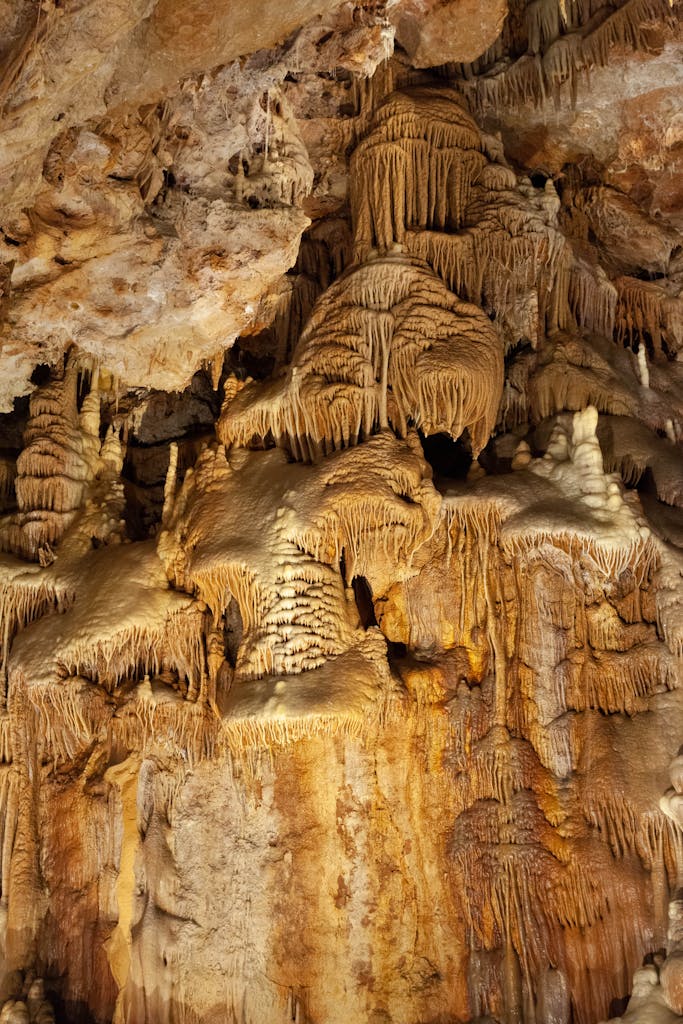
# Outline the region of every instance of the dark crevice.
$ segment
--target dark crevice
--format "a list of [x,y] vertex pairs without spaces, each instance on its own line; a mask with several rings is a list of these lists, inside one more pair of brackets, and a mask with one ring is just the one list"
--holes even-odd
[[0,449],[16,458],[23,447],[23,436],[29,413],[29,396],[23,396],[14,400],[12,412],[0,413]]
[[264,380],[272,374],[275,363],[275,356],[270,353],[266,355],[260,355],[257,350],[258,346],[254,344],[254,339],[248,336],[237,339],[233,345],[226,354],[224,365],[224,374],[233,375],[240,380],[244,380],[249,377],[256,380]]
[[608,1018],[621,1017],[625,1012],[630,1000],[630,995],[627,994],[621,997],[613,999],[610,1003],[608,1013]]
[[372,597],[372,591],[366,578],[362,576],[355,576],[352,581],[352,587],[354,594],[355,600],[362,626],[366,631],[369,627],[378,625],[375,613]]
[[646,282],[652,282],[664,279],[668,276],[663,272],[651,271],[643,268],[639,268],[630,272],[632,278]]
[[33,371],[30,378],[31,382],[38,387],[45,386],[50,382],[52,375],[52,367],[47,364],[38,364]]
[[639,493],[643,493],[658,497],[656,485],[653,473],[649,467],[647,466],[634,486]]
[[468,432],[466,430],[459,439],[455,440],[446,434],[442,433],[426,436],[420,432],[420,438],[425,458],[432,468],[435,478],[456,479],[465,479],[472,463],[471,445]]
[[390,664],[404,659],[407,657],[408,649],[406,643],[387,640],[387,653]]
[[237,600],[232,596],[225,613],[224,620],[224,657],[233,669],[236,664],[238,650],[242,642],[243,634],[244,630],[242,618]]
[[535,189],[544,189],[547,181],[551,178],[550,174],[539,169],[537,169],[530,174],[530,180]]

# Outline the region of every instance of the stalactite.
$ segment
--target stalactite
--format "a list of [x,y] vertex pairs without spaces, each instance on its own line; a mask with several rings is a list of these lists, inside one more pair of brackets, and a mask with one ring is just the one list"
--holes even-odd
[[636,485],[649,468],[652,474],[658,498],[667,504],[679,506],[683,504],[683,469],[676,445],[667,438],[660,438],[644,424],[631,417],[610,417],[601,417],[598,434],[605,458],[607,471],[619,473],[627,484]]
[[[268,386],[248,386],[226,406],[217,431],[224,444],[248,445],[254,437],[264,439],[270,434],[288,444],[294,455],[308,461],[315,460],[321,443],[333,450],[351,446],[389,423],[403,437],[412,422],[425,433],[446,432],[457,438],[467,426],[476,452],[487,442],[496,415],[499,395],[495,383],[502,374],[502,354],[498,337],[487,318],[478,310],[456,299],[421,261],[395,254],[369,262],[331,287],[316,306],[297,347],[288,373]],[[479,387],[479,380],[487,380],[487,387]]]
[[108,734],[112,742],[119,743],[124,749],[139,752],[145,756],[169,759],[173,763],[179,761],[189,769],[203,761],[215,758],[225,751],[227,745],[225,737],[221,736],[220,722],[216,715],[202,702],[191,703],[159,687],[152,693],[139,692],[135,700],[127,703],[107,724]]
[[[578,411],[590,405],[596,407],[600,412],[618,416],[628,415],[635,411],[636,399],[622,368],[596,345],[589,346],[579,338],[566,335],[556,335],[538,360],[537,369],[529,381],[528,396],[532,418],[537,422],[564,410]],[[634,380],[632,368],[629,375]]]
[[611,338],[615,327],[618,291],[599,265],[593,267],[587,266],[583,260],[579,259],[574,262],[570,272],[568,301],[573,314],[579,324],[591,333]]
[[683,345],[683,335],[677,315],[677,307],[671,304],[668,294],[658,283],[623,276],[616,279],[617,299],[615,318],[617,341],[636,349],[642,344],[649,348],[655,357],[665,351],[676,353]]
[[659,544],[659,563],[657,575],[657,583],[656,608],[658,627],[670,651],[677,657],[683,657],[683,622],[681,618],[680,610],[683,599],[683,560],[677,550],[668,545]]
[[[96,361],[75,355],[32,393],[23,453],[0,462],[0,497],[10,511],[1,524],[0,617],[6,698],[0,701],[0,947],[7,936],[17,964],[47,965],[61,1002],[98,1021],[227,1019],[252,1024],[288,1019],[497,1020],[527,1024],[595,1024],[627,990],[629,975],[663,937],[663,905],[683,866],[680,765],[659,808],[659,776],[675,741],[681,690],[683,564],[675,546],[649,527],[633,485],[651,479],[672,517],[683,500],[675,444],[683,429],[676,388],[681,313],[673,281],[608,280],[564,176],[515,174],[496,135],[483,136],[452,90],[426,84],[455,70],[415,72],[395,62],[354,87],[360,110],[342,130],[350,146],[352,235],[344,218],[319,219],[305,236],[293,274],[249,312],[261,333],[240,339],[241,363],[216,346],[209,373],[225,397],[214,438],[170,442],[158,532],[148,541],[130,541],[125,524],[123,420],[139,444],[154,402],[123,385],[115,400]],[[480,104],[557,101],[615,46],[639,47],[656,0],[631,0],[610,12],[594,0],[536,0],[511,4],[504,32],[458,86]],[[300,205],[313,187],[311,162],[275,80],[259,80],[250,114],[259,145],[227,168],[230,204]],[[135,172],[145,198],[159,188],[154,146]],[[252,356],[275,369],[266,380],[239,379]],[[40,986],[16,993],[47,1015]],[[169,180],[151,222],[178,199]],[[200,104],[204,85],[197,75],[182,86]],[[164,108],[148,116],[170,128]]]
[[463,222],[471,185],[486,160],[480,152],[479,132],[470,117],[458,103],[456,95],[448,90],[415,90],[393,94],[377,109],[371,130],[355,149],[351,159],[352,188],[351,201],[357,257],[362,259],[375,247],[385,254],[396,243],[403,243],[406,228],[458,228]]
[[258,716],[246,717],[236,716],[225,721],[224,728],[227,743],[234,754],[246,751],[284,747],[318,735],[348,738],[365,742],[400,716],[400,709],[395,698],[388,696],[378,702],[374,702],[362,715],[351,712],[335,711],[329,714],[319,710],[309,716],[265,717]]
[[681,851],[680,830],[658,809],[654,809],[642,820],[626,799],[617,796],[604,794],[598,800],[589,802],[584,812],[591,826],[600,830],[605,836],[614,856],[618,858],[626,857],[630,853],[636,854],[643,862],[646,869],[650,869],[663,843],[665,849],[664,860],[670,874],[675,878]]
[[[279,494],[275,481],[288,488],[288,463],[282,452],[239,453],[231,467],[222,450],[204,452],[192,474],[188,474],[160,543],[164,556],[185,587],[194,588],[210,608],[216,626],[233,596],[240,608],[244,632],[236,660],[234,687],[264,678],[312,673],[357,648],[367,660],[367,672],[382,674],[383,641],[355,628],[338,566],[344,557],[349,575],[369,573],[374,565],[410,560],[411,551],[431,535],[433,518],[440,503],[414,445],[399,442],[387,431],[350,450],[329,456],[321,463],[296,469],[303,496],[293,505],[290,489]],[[241,538],[231,537],[233,557],[228,559],[215,534],[217,522],[227,529],[237,496],[251,491],[256,481],[269,479],[268,521],[252,536],[237,519],[233,521]],[[175,553],[173,536],[189,546],[190,554]],[[288,714],[286,700],[281,711],[288,721],[302,716],[295,709]],[[211,541],[206,544],[208,522],[213,523]],[[260,718],[259,706],[249,717]]]
[[194,618],[198,613],[188,614],[182,611],[168,617],[163,623],[152,627],[146,624],[135,625],[119,631],[114,636],[96,640],[90,638],[82,645],[77,643],[69,646],[68,658],[60,663],[68,675],[84,676],[112,691],[126,679],[144,673],[157,674],[166,669],[177,670],[188,682],[190,688],[197,687],[203,668],[203,650],[200,635]]
[[559,3],[542,0],[534,0],[525,8],[529,46],[530,53],[540,53],[547,43],[557,38],[560,34],[563,24],[562,11]]
[[[527,8],[529,20],[529,54],[520,57],[501,70],[494,65],[489,71],[474,78],[472,85],[465,79],[465,93],[471,96],[479,110],[542,105],[554,92],[559,103],[559,86],[568,83],[572,101],[575,100],[579,77],[586,74],[593,67],[604,67],[608,63],[612,49],[625,47],[637,51],[648,46],[648,28],[651,23],[671,23],[674,17],[669,0],[627,0],[586,35],[581,31],[592,5],[582,3],[580,13],[576,4],[564,4],[564,11],[580,14],[576,20],[561,15],[561,5],[553,0],[539,0]],[[563,34],[564,27],[570,28],[570,33]]]
[[[556,214],[559,201],[551,181],[549,191],[518,184],[509,169],[489,163],[480,174],[467,209],[465,230],[455,233],[411,229],[404,237],[407,250],[427,260],[458,294],[497,313],[503,324],[509,318],[513,344],[525,336],[536,345],[547,320],[548,328],[567,327],[570,322],[570,291],[576,315],[588,321],[595,313],[580,303],[573,281],[580,270],[564,237],[556,228]],[[505,172],[505,183],[498,181],[494,172]],[[519,323],[519,310],[524,304],[523,323]],[[529,301],[529,295],[536,296],[533,305]]]
[[567,691],[567,706],[575,710],[594,708],[611,714],[622,712],[633,714],[647,710],[647,698],[654,694],[677,689],[679,684],[677,665],[663,657],[655,644],[650,649],[629,651],[625,654],[602,655],[591,661],[587,661]]
[[[34,687],[31,691],[31,702],[35,711],[35,721],[33,725],[42,757],[55,763],[66,764],[72,763],[93,743],[106,716],[101,692],[84,679],[72,678],[44,688]],[[27,686],[27,679],[19,679],[19,685]]]
[[525,7],[524,14],[527,29],[529,50],[533,53],[542,52],[567,29],[571,31],[581,28],[602,6],[600,0],[533,0]]
[[618,47],[627,47],[637,51],[647,44],[647,25],[653,22],[672,22],[671,0],[628,0],[609,17],[593,32],[584,41],[584,56],[587,63],[603,66],[608,62],[610,49]]
[[41,617],[51,610],[64,611],[73,600],[73,590],[66,584],[46,577],[45,573],[40,573],[21,563],[5,555],[0,561],[0,629],[2,633],[2,648],[0,660],[0,669],[6,673],[9,652],[12,641],[17,632],[34,620]]

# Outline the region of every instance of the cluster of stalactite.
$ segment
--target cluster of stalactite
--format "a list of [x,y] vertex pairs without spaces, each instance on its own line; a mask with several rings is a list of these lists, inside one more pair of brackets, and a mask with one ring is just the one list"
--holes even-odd
[[465,80],[467,93],[479,110],[527,104],[540,105],[549,97],[559,104],[563,86],[574,99],[578,78],[596,66],[606,66],[613,47],[626,47],[636,50],[647,48],[652,24],[673,23],[677,15],[672,0],[626,0],[604,3],[599,0],[513,0],[511,14],[507,19],[503,30],[492,47],[472,64],[454,66],[449,70]]
[[[523,334],[533,345],[546,329],[577,326],[637,350],[643,347],[654,360],[672,359],[683,345],[683,321],[678,274],[678,239],[616,189],[573,180],[575,169],[538,187],[509,168],[499,138],[480,134],[472,120],[460,109],[446,118],[462,138],[433,138],[431,163],[418,164],[430,146],[429,118],[423,111],[431,93],[440,97],[436,123],[443,129],[443,110],[455,97],[449,89],[430,87],[428,75],[392,62],[358,91],[358,114],[351,135],[359,142],[353,160],[376,160],[374,175],[352,181],[351,194],[359,252],[397,240],[410,252],[427,259],[455,292],[495,314],[510,345]],[[563,3],[555,0],[515,3],[493,48],[473,64],[441,67],[439,76],[482,116],[530,103],[542,104],[569,78],[569,93],[561,92],[560,104],[569,104],[580,76],[588,82],[590,69],[607,64],[613,49],[646,49],[653,27],[674,32],[680,20],[679,0],[631,0],[615,4]],[[632,254],[629,268],[612,265],[610,253],[594,243],[602,225],[622,219],[648,240]],[[553,64],[580,50],[584,56],[562,74]],[[552,83],[544,84],[543,61],[550,62]],[[410,141],[401,146],[401,131]]]
[[[658,772],[644,765],[633,778],[642,743],[659,759],[677,723],[662,724],[669,695],[679,684],[678,648],[663,644],[658,633],[660,553],[634,504],[602,467],[594,410],[557,425],[544,459],[518,458],[513,480],[493,476],[436,494],[413,434],[407,445],[386,431],[314,465],[293,465],[281,451],[206,451],[168,506],[159,548],[179,589],[169,591],[153,543],[101,548],[104,566],[84,566],[69,605],[45,616],[45,596],[34,590],[37,571],[47,583],[60,564],[17,574],[7,592],[28,609],[7,609],[21,628],[10,657],[10,706],[5,733],[3,891],[27,913],[14,887],[31,866],[22,834],[26,763],[37,765],[51,802],[49,770],[76,764],[91,749],[120,749],[172,764],[180,751],[194,764],[231,752],[283,748],[339,731],[381,748],[404,721],[432,722],[449,813],[445,857],[453,896],[465,907],[466,989],[470,1017],[596,1021],[625,990],[645,951],[666,943],[666,899],[681,867],[683,836],[650,796]],[[346,552],[346,573],[369,579],[382,632],[412,654],[394,666],[404,689],[390,671],[380,630],[362,628],[338,567]],[[235,663],[226,678],[223,638],[231,596],[239,603],[244,628]],[[88,838],[75,840],[84,877],[117,863],[113,837],[85,855]],[[68,994],[105,1007],[114,990],[93,992],[80,976]],[[75,953],[64,921],[51,934],[65,965]],[[65,881],[51,877],[48,900],[66,899]],[[262,517],[251,523],[244,507],[261,492]],[[369,713],[379,690],[392,699],[376,720]],[[414,569],[397,580],[396,567],[413,558]],[[112,918],[98,921],[105,935],[115,926]],[[223,724],[206,710],[211,703],[220,709]],[[618,897],[625,888],[638,896],[626,903]],[[181,594],[196,591],[200,604]],[[87,900],[77,912],[93,913]]]
[[[160,530],[151,540],[130,542],[122,522],[122,443],[114,430],[101,437],[98,377],[78,409],[75,362],[33,392],[23,454],[0,480],[18,507],[0,522],[0,601],[4,702],[0,712],[1,894],[6,962],[43,973],[69,1007],[85,1006],[97,1020],[223,1019],[256,1022],[457,1019],[595,1024],[625,992],[645,955],[666,945],[668,900],[683,868],[683,833],[675,816],[659,806],[663,775],[680,742],[683,560],[654,515],[650,524],[631,485],[651,473],[659,506],[683,505],[682,474],[673,448],[683,429],[677,377],[662,367],[662,307],[631,297],[576,252],[559,227],[560,198],[552,183],[538,190],[496,158],[454,90],[422,87],[392,93],[364,117],[351,163],[353,244],[337,261],[319,252],[299,271],[324,287],[293,346],[290,325],[303,315],[290,301],[270,381],[227,380],[215,437],[180,481],[178,450],[171,449]],[[339,840],[358,877],[348,885],[340,868],[334,900],[318,892],[301,929],[296,884],[280,891],[277,871],[290,872],[293,851],[278,849],[277,829],[314,857],[299,833],[319,829],[328,771],[339,787],[330,847]],[[236,821],[234,840],[271,851],[257,870],[206,841],[207,865],[180,831],[195,819],[212,833],[216,809],[196,779],[222,794]],[[410,793],[412,769],[425,806],[386,862],[372,860],[396,826],[373,786]],[[467,480],[435,483],[421,443],[437,433],[476,456]],[[339,960],[338,942],[372,930],[373,969],[347,960],[338,1002],[318,964]],[[529,46],[547,55],[554,34],[590,5],[565,3],[559,22],[539,8],[529,22]],[[208,925],[190,898],[206,871],[229,908]],[[251,931],[251,908],[271,886],[278,912]],[[262,818],[279,770],[295,796],[278,795],[277,824]],[[411,856],[423,874],[385,907],[381,891],[410,876]],[[211,945],[221,926],[244,929],[242,948]],[[250,950],[266,929],[277,974]],[[361,909],[353,903],[368,874],[376,888]],[[398,908],[415,907],[407,944]],[[627,32],[624,7],[608,31]],[[621,333],[616,320],[627,304],[630,327]]]
[[297,346],[286,375],[275,379],[271,386],[249,385],[230,401],[217,431],[226,444],[248,445],[255,436],[263,440],[270,434],[287,445],[297,458],[314,460],[329,451],[355,445],[378,430],[392,428],[403,437],[411,424],[428,434],[443,432],[457,439],[468,427],[476,453],[487,443],[498,411],[503,366],[501,341],[482,310],[459,301],[422,261],[392,253],[361,265],[328,289],[315,308]]
[[[534,533],[534,522],[549,506],[541,496],[534,516],[516,518],[509,491],[495,488],[484,478],[473,495],[464,488],[446,494],[452,571],[441,578],[438,594],[430,567],[393,591],[382,628],[413,650],[432,642],[417,616],[429,589],[438,608],[449,607],[455,591],[458,614],[449,655],[460,652],[457,675],[449,681],[455,743],[448,762],[457,798],[451,841],[454,870],[466,909],[473,1016],[506,1020],[511,1011],[523,1020],[600,1020],[622,991],[630,990],[630,974],[642,963],[643,951],[666,945],[668,899],[681,871],[682,835],[635,779],[633,742],[657,745],[645,721],[681,684],[678,645],[664,646],[657,632],[659,573],[641,543],[620,550],[622,565],[597,564],[601,554],[557,523]],[[626,904],[618,894],[628,889],[633,895]]]

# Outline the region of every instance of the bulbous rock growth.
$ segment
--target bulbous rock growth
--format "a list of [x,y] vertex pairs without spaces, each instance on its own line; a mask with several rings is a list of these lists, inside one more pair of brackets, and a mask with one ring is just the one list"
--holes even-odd
[[331,450],[359,443],[378,429],[392,428],[400,436],[405,436],[411,424],[427,434],[445,433],[456,439],[468,428],[475,455],[485,446],[495,422],[502,388],[502,345],[494,327],[480,309],[457,299],[423,261],[394,252],[356,267],[329,288],[315,306],[285,375],[268,386],[247,385],[228,405],[218,427],[219,437],[227,444],[248,445],[254,437],[264,440],[269,434],[287,444],[296,458],[314,459]]

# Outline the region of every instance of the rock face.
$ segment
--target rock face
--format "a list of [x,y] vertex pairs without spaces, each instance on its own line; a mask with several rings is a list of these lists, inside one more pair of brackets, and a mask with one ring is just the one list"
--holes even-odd
[[608,4],[552,0],[498,4],[401,0],[392,4],[202,5],[41,5],[0,6],[7,70],[0,86],[4,129],[1,270],[0,567],[0,1022],[155,1024],[162,1021],[250,1024],[593,1024],[614,1017],[633,1024],[683,1020],[683,374],[682,233],[675,170],[680,45],[679,3],[638,0]]

